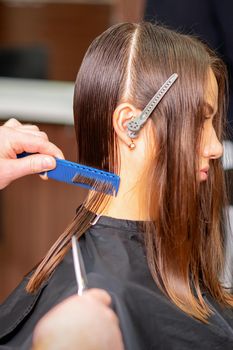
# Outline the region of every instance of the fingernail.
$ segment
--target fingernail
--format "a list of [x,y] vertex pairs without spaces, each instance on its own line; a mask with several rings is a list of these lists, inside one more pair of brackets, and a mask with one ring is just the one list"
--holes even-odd
[[49,157],[45,157],[42,162],[44,170],[45,169],[49,169],[55,166],[55,162],[54,159],[53,159]]
[[65,159],[63,154],[61,153],[59,153],[55,155],[56,158],[61,159]]

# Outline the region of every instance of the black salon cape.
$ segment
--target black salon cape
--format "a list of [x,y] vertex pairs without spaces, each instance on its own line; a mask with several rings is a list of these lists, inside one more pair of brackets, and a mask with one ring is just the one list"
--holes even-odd
[[[156,286],[148,269],[145,254],[142,235],[137,228],[137,223],[133,221],[115,219],[107,217],[101,217],[95,226],[91,227],[80,240],[81,247],[88,276],[89,287],[97,287],[105,289],[112,295],[113,307],[119,318],[126,350],[150,350],[159,349],[168,350],[175,349],[179,350],[186,349],[210,350],[219,349],[233,349],[233,314],[231,310],[222,309],[209,298],[208,299],[215,308],[215,313],[211,318],[208,326],[188,316],[180,310],[163,295]],[[37,322],[47,311],[67,297],[77,292],[71,250],[69,252],[50,278],[35,295],[27,294],[25,290],[27,278],[23,281],[0,308],[0,349],[30,349],[33,330]]]

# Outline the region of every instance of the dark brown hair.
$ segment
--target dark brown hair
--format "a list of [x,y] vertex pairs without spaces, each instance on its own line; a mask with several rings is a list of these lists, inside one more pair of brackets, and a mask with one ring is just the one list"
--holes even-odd
[[[204,117],[205,93],[209,69],[212,69],[217,80],[219,90],[217,115],[214,120],[217,136],[221,140],[225,113],[226,73],[224,64],[211,50],[195,38],[177,33],[161,26],[144,23],[138,24],[126,23],[113,26],[93,41],[85,56],[77,77],[74,96],[74,114],[79,156],[79,162],[102,169],[119,173],[120,169],[120,159],[118,159],[117,142],[112,123],[112,115],[118,104],[125,101],[131,102],[137,109],[143,109],[155,93],[172,73],[177,73],[179,77],[177,81],[153,113],[151,118],[154,121],[157,147],[155,156],[148,169],[147,210],[149,218],[155,218],[155,199],[159,204],[156,222],[151,222],[143,225],[148,262],[153,278],[160,288],[180,309],[199,320],[206,321],[211,311],[201,295],[202,288],[207,290],[217,301],[233,307],[233,297],[220,285],[219,278],[223,266],[224,250],[223,209],[225,198],[225,189],[222,166],[219,160],[212,160],[210,175],[206,182],[199,184],[196,178],[200,140]],[[35,291],[52,272],[70,247],[70,238],[75,233],[78,237],[88,229],[93,216],[106,196],[96,193],[92,193],[71,224],[51,249],[30,280],[27,289],[31,292]]]

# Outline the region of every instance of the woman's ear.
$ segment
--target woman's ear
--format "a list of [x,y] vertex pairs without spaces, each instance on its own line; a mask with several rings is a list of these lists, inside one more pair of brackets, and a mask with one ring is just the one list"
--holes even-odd
[[127,122],[131,120],[133,118],[137,116],[141,113],[141,111],[135,108],[132,104],[128,103],[120,103],[122,104],[118,105],[113,114],[113,126],[116,133],[120,140],[124,142],[125,144],[129,145],[131,142],[131,138],[128,136],[127,131],[128,131],[127,126]]

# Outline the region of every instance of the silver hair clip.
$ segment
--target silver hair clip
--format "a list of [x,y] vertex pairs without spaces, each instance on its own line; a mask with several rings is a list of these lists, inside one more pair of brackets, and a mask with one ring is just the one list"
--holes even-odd
[[140,130],[144,125],[158,104],[170,88],[174,83],[178,77],[178,74],[174,73],[168,79],[150,101],[139,116],[135,118],[127,123],[128,132],[128,136],[132,139],[136,138],[137,137]]

